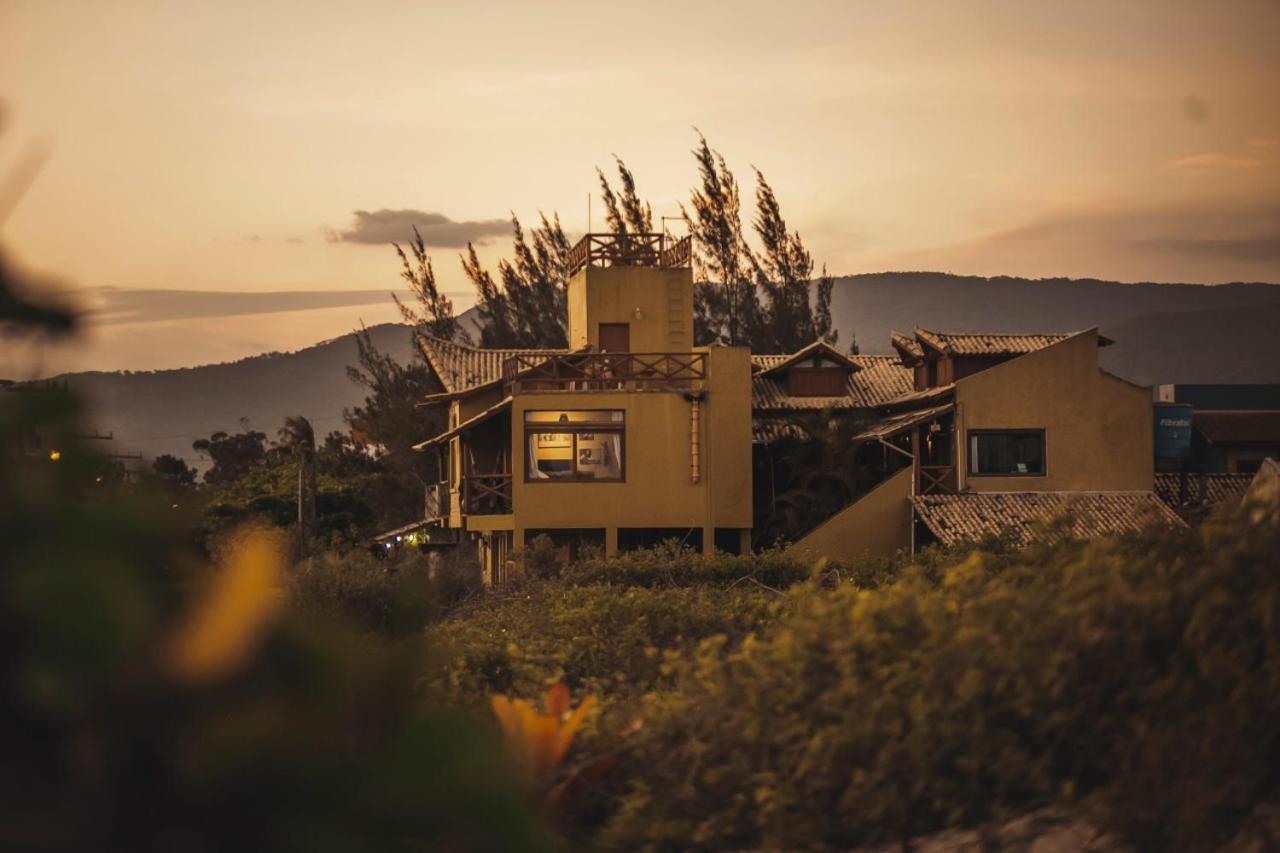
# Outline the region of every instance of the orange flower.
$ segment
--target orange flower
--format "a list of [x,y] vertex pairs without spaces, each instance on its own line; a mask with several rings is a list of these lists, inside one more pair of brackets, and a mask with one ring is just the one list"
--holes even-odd
[[594,696],[585,697],[576,709],[571,709],[569,689],[559,682],[549,688],[544,699],[545,712],[539,712],[529,702],[499,694],[491,697],[492,708],[501,725],[506,741],[530,774],[539,783],[548,783],[552,780],[576,733],[587,715],[597,702]]

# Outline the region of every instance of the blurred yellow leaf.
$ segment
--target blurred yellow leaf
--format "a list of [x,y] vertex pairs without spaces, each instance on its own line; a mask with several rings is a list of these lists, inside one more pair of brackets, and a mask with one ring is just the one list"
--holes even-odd
[[276,531],[253,529],[239,538],[208,590],[172,639],[167,656],[170,671],[177,680],[196,684],[214,680],[234,670],[249,657],[281,605],[282,599],[278,586],[283,567],[285,550],[282,536]]
[[587,697],[572,711],[569,689],[559,681],[549,689],[544,698],[544,712],[540,712],[526,700],[515,699],[499,694],[491,696],[491,704],[508,744],[535,779],[546,782],[553,776],[587,715],[597,702],[594,696]]

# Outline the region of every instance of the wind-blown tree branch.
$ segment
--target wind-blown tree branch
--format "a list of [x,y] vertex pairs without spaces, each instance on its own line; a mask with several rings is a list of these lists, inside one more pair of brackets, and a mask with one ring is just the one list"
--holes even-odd
[[417,227],[413,226],[413,238],[408,244],[409,254],[397,243],[392,244],[402,264],[401,278],[408,284],[412,301],[403,300],[396,292],[391,295],[406,323],[414,327],[416,337],[425,334],[450,340],[464,336],[454,315],[452,301],[438,289],[431,259],[427,253],[425,243]]
[[616,236],[622,237],[628,234],[640,234],[653,232],[651,205],[638,197],[634,175],[615,153],[614,157],[619,174],[620,194],[615,194],[604,172],[597,167],[597,173],[599,180],[606,213],[606,223],[610,232]]
[[347,367],[348,379],[368,389],[363,405],[344,410],[344,418],[360,441],[375,448],[388,473],[386,495],[398,494],[405,511],[402,523],[417,515],[422,510],[423,486],[439,479],[434,454],[416,452],[412,446],[442,432],[445,427],[444,407],[420,407],[424,397],[442,390],[428,366],[419,357],[404,366],[374,346],[367,329],[362,329],[356,336],[358,365]]
[[681,204],[681,212],[696,247],[698,282],[695,286],[695,339],[698,344],[721,343],[733,346],[750,345],[759,319],[759,300],[750,277],[752,267],[750,252],[742,233],[739,187],[722,154],[711,149],[704,135],[699,132],[699,145],[693,152],[699,168],[700,186],[692,192],[688,208]]
[[811,285],[813,278],[814,263],[798,232],[789,232],[775,194],[760,169],[755,169],[757,181],[754,229],[761,242],[762,252],[749,254],[757,286],[767,300],[758,334],[752,344],[756,351],[793,352],[820,338],[834,345],[839,334],[831,329],[830,305],[833,282],[824,269],[816,289],[816,306],[811,304]]
[[824,269],[814,288],[814,263],[798,232],[788,230],[775,194],[760,170],[756,169],[756,215],[752,224],[762,249],[754,253],[743,233],[739,185],[722,155],[711,148],[702,133],[693,152],[699,169],[700,185],[693,192],[688,207],[680,206],[696,248],[695,341],[699,344],[719,343],[749,347],[756,352],[793,352],[819,338],[834,343],[837,336],[832,327],[830,307],[833,282]]
[[570,244],[556,213],[551,219],[541,213],[539,225],[527,234],[513,213],[513,259],[499,262],[497,281],[479,260],[474,244],[470,243],[461,258],[464,273],[476,288],[478,313],[480,322],[480,345],[487,348],[562,348],[567,346],[567,290]]

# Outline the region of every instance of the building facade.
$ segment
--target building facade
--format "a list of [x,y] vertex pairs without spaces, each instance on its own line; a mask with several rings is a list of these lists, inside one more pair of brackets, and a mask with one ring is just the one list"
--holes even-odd
[[1049,521],[1065,514],[1074,534],[1086,537],[1131,531],[1153,522],[1176,525],[1182,523],[1154,493],[1153,430],[1150,389],[1127,382],[1099,368],[1098,348],[1111,343],[1094,329],[1066,335],[1006,335],[948,334],[918,328],[913,336],[893,335],[903,366],[911,370],[913,390],[878,407],[880,417],[853,438],[869,453],[891,459],[882,482],[798,541],[797,548],[848,558],[1002,535],[1024,543],[1048,532]]
[[483,350],[449,341],[426,339],[424,355],[446,390],[427,404],[449,406],[449,430],[421,445],[423,451],[439,453],[444,478],[428,497],[429,513],[440,526],[464,532],[478,545],[486,578],[500,584],[511,569],[511,556],[538,535],[547,535],[567,559],[588,545],[608,554],[673,538],[701,550],[739,551],[749,546],[751,523],[751,359],[747,349],[693,346],[693,286],[688,241],[653,235],[589,235],[576,247],[568,291],[568,350]]
[[848,559],[1000,534],[1029,542],[1053,516],[1069,511],[1075,533],[1086,536],[1123,532],[1151,523],[1182,524],[1154,492],[1152,392],[1101,370],[1097,349],[1110,343],[1095,330],[1059,335],[951,334],[922,329],[892,338],[896,356],[849,355],[820,340],[792,354],[751,354],[744,348],[693,346],[693,280],[688,241],[649,235],[588,235],[575,247],[567,293],[569,346],[561,350],[491,350],[433,338],[424,339],[424,355],[444,390],[424,403],[448,408],[448,429],[418,447],[439,456],[441,481],[428,489],[426,524],[440,542],[468,541],[478,548],[486,579],[500,585],[514,568],[513,557],[538,536],[547,535],[563,560],[590,546],[607,555],[672,539],[705,552],[749,549],[753,522],[777,506],[776,482],[786,443],[813,441],[813,429],[846,428],[858,469],[875,481],[848,504],[834,509],[795,544],[816,554]]

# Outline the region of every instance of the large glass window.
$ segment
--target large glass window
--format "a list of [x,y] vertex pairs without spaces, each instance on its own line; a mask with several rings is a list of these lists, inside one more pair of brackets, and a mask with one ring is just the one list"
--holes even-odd
[[1020,476],[1043,476],[1045,472],[1045,439],[1043,430],[970,431],[969,471],[973,475]]
[[526,411],[524,418],[528,459],[526,469],[526,481],[623,481],[625,472],[624,461],[625,419],[621,410]]

